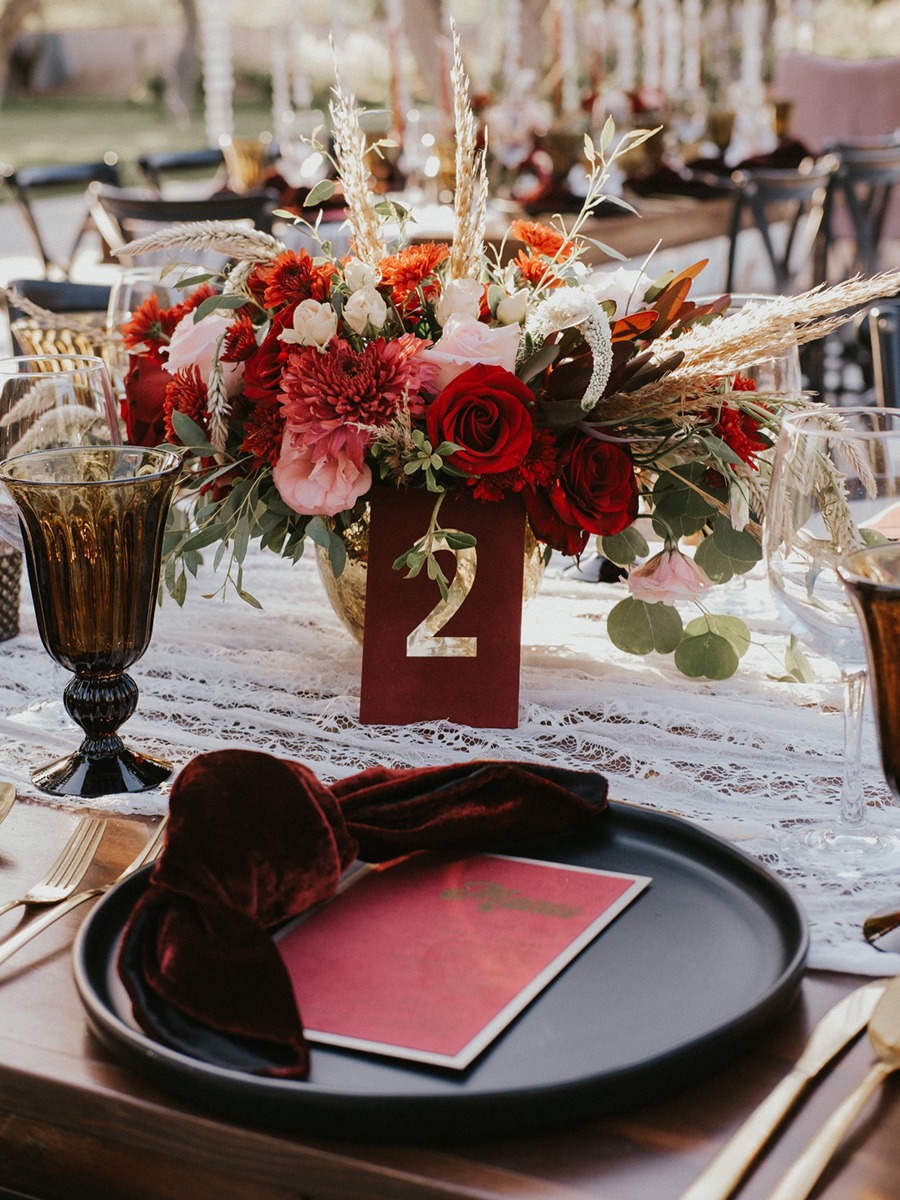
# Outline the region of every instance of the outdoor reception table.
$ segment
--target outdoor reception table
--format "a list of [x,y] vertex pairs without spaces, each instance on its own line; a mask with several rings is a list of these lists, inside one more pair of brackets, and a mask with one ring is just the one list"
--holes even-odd
[[[814,685],[780,683],[784,639],[761,579],[724,593],[754,630],[754,645],[736,677],[721,684],[685,680],[665,659],[645,660],[618,654],[606,638],[603,617],[622,590],[550,573],[525,616],[519,729],[481,732],[434,723],[391,729],[357,723],[359,651],[329,609],[310,557],[296,566],[262,555],[248,562],[244,583],[264,608],[201,598],[221,581],[204,572],[183,610],[164,602],[150,649],[136,671],[142,699],[126,733],[143,748],[168,754],[181,766],[197,753],[229,746],[261,749],[304,761],[326,781],[377,763],[413,766],[489,757],[566,764],[603,771],[613,799],[684,815],[781,871],[810,918],[813,945],[800,999],[778,1021],[756,1032],[733,1063],[673,1095],[600,1118],[588,1111],[559,1130],[492,1137],[489,1121],[481,1137],[413,1145],[342,1140],[341,1130],[310,1140],[301,1126],[276,1133],[249,1110],[238,1122],[182,1102],[107,1051],[90,1033],[72,978],[70,946],[85,910],[69,915],[0,968],[0,1185],[44,1196],[176,1197],[357,1196],[599,1197],[610,1200],[675,1200],[718,1147],[792,1064],[813,1021],[866,975],[894,974],[898,961],[866,947],[858,924],[870,909],[895,899],[895,878],[871,876],[862,881],[804,878],[778,861],[778,823],[819,816],[838,793],[840,722],[835,674],[823,663]],[[0,901],[22,894],[62,843],[75,817],[61,803],[38,795],[28,782],[30,767],[70,748],[72,732],[43,733],[2,717],[3,777],[16,783],[21,799],[0,830]],[[891,1086],[827,1178],[821,1196],[892,1195],[900,1108]],[[862,1075],[872,1055],[861,1041],[819,1082],[740,1195],[764,1198],[825,1115]],[[52,674],[25,598],[20,636],[1,646],[0,711],[10,713],[50,692]],[[148,793],[104,805],[119,819],[90,878],[108,880],[127,862],[166,803],[165,794]],[[867,789],[882,807],[875,818],[890,822],[895,814],[880,776],[871,726],[866,733]],[[17,927],[11,914],[0,934]]]

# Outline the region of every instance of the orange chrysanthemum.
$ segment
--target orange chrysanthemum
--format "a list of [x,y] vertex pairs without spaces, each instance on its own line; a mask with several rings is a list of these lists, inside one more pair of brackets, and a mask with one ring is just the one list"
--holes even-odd
[[293,305],[307,299],[313,299],[323,303],[328,298],[334,269],[330,263],[316,264],[307,252],[302,249],[298,253],[289,250],[278,256],[264,274],[265,282],[264,303],[267,308],[274,308],[289,304]]
[[547,287],[558,287],[564,282],[555,275],[551,267],[548,271],[549,264],[543,257],[521,250],[515,260],[515,264],[524,282],[533,286],[540,284]]
[[207,389],[198,367],[193,366],[177,371],[167,386],[163,407],[167,439],[175,444],[179,441],[172,423],[172,412],[182,412],[200,426],[206,428]]
[[534,253],[561,260],[569,258],[574,249],[574,244],[566,240],[562,234],[546,224],[519,219],[512,222],[510,229],[512,237],[526,244]]
[[449,247],[442,243],[426,243],[419,245],[408,246],[395,255],[386,257],[379,265],[382,285],[390,287],[394,304],[400,309],[404,307],[408,299],[449,255]]

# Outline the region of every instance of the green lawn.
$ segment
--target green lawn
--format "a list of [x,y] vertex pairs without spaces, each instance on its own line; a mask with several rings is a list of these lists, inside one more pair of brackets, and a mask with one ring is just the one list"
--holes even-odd
[[[128,170],[128,165],[139,154],[166,150],[195,149],[207,145],[202,113],[192,116],[189,127],[177,124],[162,107],[145,106],[124,102],[43,97],[9,102],[0,108],[0,160],[15,165],[94,161],[110,150],[118,155],[129,183],[138,181]],[[235,106],[235,136],[252,137],[271,127],[271,109],[261,104]]]

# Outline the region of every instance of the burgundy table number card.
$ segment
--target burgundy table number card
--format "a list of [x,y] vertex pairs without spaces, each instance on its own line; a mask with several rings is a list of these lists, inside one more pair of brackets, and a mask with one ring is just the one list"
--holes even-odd
[[377,488],[372,491],[360,703],[361,723],[396,725],[442,719],[481,728],[515,728],[518,723],[519,676],[525,529],[525,511],[515,496],[496,503],[477,501],[465,494],[446,494],[439,513],[439,528],[473,534],[476,546],[458,551],[442,550],[437,556],[451,589],[447,602],[424,568],[416,578],[406,578],[406,570],[393,570],[393,562],[427,532],[436,496],[424,490]]
[[500,855],[478,854],[455,860],[421,854],[363,872],[329,902],[279,936],[277,946],[291,977],[307,1040],[459,1070],[468,1066],[545,987],[651,882],[648,877]]

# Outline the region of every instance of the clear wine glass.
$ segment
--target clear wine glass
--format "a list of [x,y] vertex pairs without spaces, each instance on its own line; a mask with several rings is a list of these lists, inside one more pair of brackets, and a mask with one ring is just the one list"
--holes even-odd
[[104,358],[107,364],[116,396],[124,395],[124,383],[130,364],[130,355],[124,344],[123,328],[146,301],[155,296],[161,309],[166,309],[179,302],[181,295],[173,286],[164,282],[157,267],[130,267],[121,269],[111,286],[106,317],[107,341],[104,350]]
[[793,826],[782,838],[782,851],[788,860],[842,874],[865,870],[867,866],[900,864],[900,836],[870,821],[861,785],[861,732],[867,673],[866,655],[860,624],[837,572],[842,557],[871,541],[884,540],[893,523],[900,522],[900,412],[871,408],[830,409],[823,406],[784,417],[773,464],[763,539],[768,580],[776,604],[792,631],[818,654],[833,661],[840,671],[844,697],[844,754],[840,812],[837,819]]
[[[114,394],[106,364],[99,357],[63,355],[23,356],[0,359],[0,461],[33,451],[83,445],[100,445],[121,442],[121,437]],[[55,731],[69,726],[65,711],[60,699],[38,698],[21,711],[7,714],[10,720]],[[17,549],[24,549],[18,514],[0,484],[0,535]],[[57,698],[62,688],[55,687],[52,694]]]

